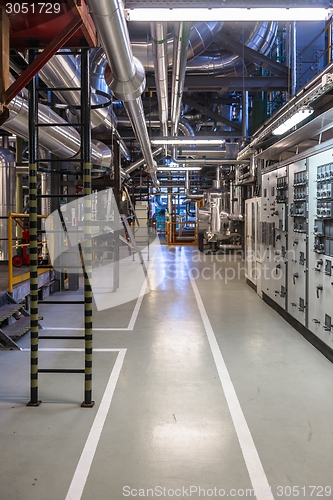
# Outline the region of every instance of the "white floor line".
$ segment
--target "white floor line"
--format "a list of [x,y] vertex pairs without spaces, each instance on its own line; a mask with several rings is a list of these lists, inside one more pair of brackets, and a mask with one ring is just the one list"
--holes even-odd
[[128,326],[128,331],[132,331],[133,330],[142,304],[143,298],[145,294],[147,286],[147,280],[145,279],[141,288],[139,297],[138,298],[134,309],[129,323]]
[[[57,331],[84,331],[84,327],[49,327],[43,326],[42,331],[44,330]],[[93,331],[129,331],[134,329],[132,328],[133,329],[125,328],[108,328],[96,327],[98,328],[93,327]]]
[[208,316],[195,281],[191,275],[187,259],[183,256],[187,269],[189,277],[196,300],[205,329],[209,343],[225,396],[238,439],[253,488],[255,491],[257,500],[274,500],[270,487],[254,442],[241,407],[234,387],[218,344]]
[[[38,351],[45,352],[83,352],[86,350],[83,348],[39,348]],[[93,348],[93,352],[118,352],[122,350],[123,349],[115,348],[117,349],[111,348]],[[29,352],[32,350],[29,348],[24,348],[20,349],[23,352]]]
[[87,480],[92,463],[98,444],[107,416],[115,389],[123,363],[126,351],[126,349],[118,349],[119,353],[112,371],[99,407],[77,466],[65,500],[80,500]]

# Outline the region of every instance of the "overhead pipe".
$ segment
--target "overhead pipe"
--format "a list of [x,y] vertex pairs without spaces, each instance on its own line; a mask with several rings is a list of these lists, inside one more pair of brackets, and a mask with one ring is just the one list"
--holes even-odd
[[173,56],[172,77],[172,83],[171,94],[172,98],[171,103],[171,122],[172,124],[171,135],[176,136],[178,133],[178,128],[181,111],[181,104],[184,87],[186,69],[187,55],[187,51],[189,40],[189,22],[183,21],[175,24],[175,39]]
[[[133,163],[129,166],[123,169],[124,173],[127,175],[128,175],[140,167],[145,164],[145,158],[142,158]],[[152,152],[152,154],[154,158],[163,152],[164,148],[162,147],[160,147]]]
[[152,176],[153,184],[158,185],[156,172],[157,166],[153,158],[147,129],[145,120],[141,95],[145,88],[145,78],[144,69],[141,63],[133,57],[124,12],[124,7],[121,0],[87,0],[91,15],[99,35],[109,63],[111,71],[106,80],[114,96],[124,102],[125,108],[131,121],[133,128],[137,135],[147,166],[147,170]]
[[204,193],[197,193],[195,194],[191,193],[190,186],[189,171],[186,171],[185,174],[185,192],[188,199],[196,200],[201,199],[204,197]]
[[159,115],[161,126],[161,134],[164,138],[168,136],[168,75],[167,48],[167,23],[163,22],[151,22],[151,32],[153,48],[153,55],[155,75],[156,89],[159,108]]
[[[69,49],[62,49],[62,52],[68,52],[65,54],[61,53],[54,56],[43,66],[39,73],[40,77],[52,91],[52,87],[64,88],[68,87],[75,88],[80,88],[81,84],[81,68],[79,59],[74,56]],[[117,123],[117,118],[112,108],[104,108],[102,104],[106,102],[104,97],[95,92],[102,89],[104,84],[99,81],[95,72],[92,83],[91,106],[102,106],[91,110],[91,125],[93,130],[102,129],[111,130],[116,133],[122,155],[129,161],[131,156],[124,142],[116,131]],[[78,108],[81,104],[80,92],[73,90],[64,90],[62,91],[53,91],[59,100],[71,107],[70,112],[76,116],[78,113]],[[106,87],[104,75],[99,75],[99,79],[103,78],[105,87]]]
[[[206,22],[202,21],[195,24],[190,28],[189,41],[187,51],[187,60],[189,61],[198,56],[206,51],[213,41],[216,35],[223,26],[223,22],[211,21],[213,22]],[[132,42],[132,49],[134,56],[138,58],[142,63],[147,72],[154,72],[153,42],[138,41],[140,42]],[[171,69],[173,62],[174,38],[170,37],[167,41],[167,57],[168,69]]]
[[[68,126],[64,126],[67,122],[47,106],[40,104],[38,106],[38,122],[45,125],[53,125],[51,126],[44,126],[39,128],[39,145],[51,153],[63,159],[72,160],[80,154],[81,140],[80,135],[74,127]],[[2,128],[28,140],[29,134],[28,115],[29,107],[27,99],[27,93],[24,88],[11,102],[9,106],[10,112],[9,118],[2,126]],[[92,147],[92,160],[93,164],[107,168],[111,168],[111,151],[106,145],[96,140]]]
[[[187,63],[187,70],[188,74],[201,74],[203,73],[216,76],[225,76],[229,75],[240,76],[244,75],[244,61],[242,57],[238,55],[230,53],[229,51],[220,49],[213,54],[199,56]],[[267,54],[271,48],[277,34],[278,23],[274,21],[270,22],[266,22],[246,23],[241,23],[235,22],[226,24],[231,35],[239,39],[241,36],[241,43],[254,50],[263,54]],[[218,42],[218,34],[215,41]]]

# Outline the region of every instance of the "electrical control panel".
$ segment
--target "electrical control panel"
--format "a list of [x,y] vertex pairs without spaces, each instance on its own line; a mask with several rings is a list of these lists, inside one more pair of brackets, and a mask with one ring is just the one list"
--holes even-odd
[[282,168],[270,173],[263,174],[262,183],[263,196],[262,199],[262,215],[260,224],[261,230],[261,279],[262,291],[283,308],[285,308],[287,301],[287,212],[288,190],[288,180],[286,168]]
[[309,197],[309,191],[308,174],[306,164],[306,159],[289,165],[288,169],[289,177],[289,199],[291,200],[289,212],[290,224],[289,222],[288,244],[288,276],[287,280],[288,296],[287,311],[305,327],[307,323],[307,274],[308,270],[307,265],[308,261],[307,250],[308,207]]
[[260,270],[262,293],[269,297],[275,304],[286,311],[299,324],[305,327],[333,349],[333,149],[318,153],[262,174],[261,210],[258,223],[260,244],[260,269],[258,263],[253,263],[255,275]]

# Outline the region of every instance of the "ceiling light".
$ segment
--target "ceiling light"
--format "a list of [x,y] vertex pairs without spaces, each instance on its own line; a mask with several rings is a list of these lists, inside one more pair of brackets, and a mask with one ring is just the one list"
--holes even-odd
[[193,145],[191,144],[198,145],[220,145],[224,144],[225,140],[216,138],[208,137],[184,136],[186,137],[163,137],[151,139],[151,143],[157,145],[159,144],[162,145],[168,144],[173,145]]
[[177,167],[171,166],[173,167],[164,166],[162,167],[157,167],[157,170],[160,171],[166,171],[179,172],[190,171],[194,171],[201,170],[202,167],[191,166]]
[[141,8],[125,9],[125,13],[127,21],[189,21],[193,22],[198,21],[291,21],[315,21],[328,19],[332,15],[332,10],[323,8],[312,7],[308,8],[301,7],[299,8],[231,8],[227,7],[219,8]]
[[272,133],[274,135],[282,135],[293,127],[301,122],[311,115],[314,111],[313,108],[304,106],[305,107],[302,107],[298,110],[290,117],[276,128]]

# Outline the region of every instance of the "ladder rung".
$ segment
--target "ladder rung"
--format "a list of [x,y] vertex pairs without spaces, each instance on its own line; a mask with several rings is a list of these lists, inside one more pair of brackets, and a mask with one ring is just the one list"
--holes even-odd
[[85,370],[83,369],[67,369],[63,368],[65,369],[38,369],[38,372],[41,373],[85,373]]
[[85,338],[85,336],[56,336],[45,335],[37,337],[40,339],[66,339],[75,339],[84,340]]

